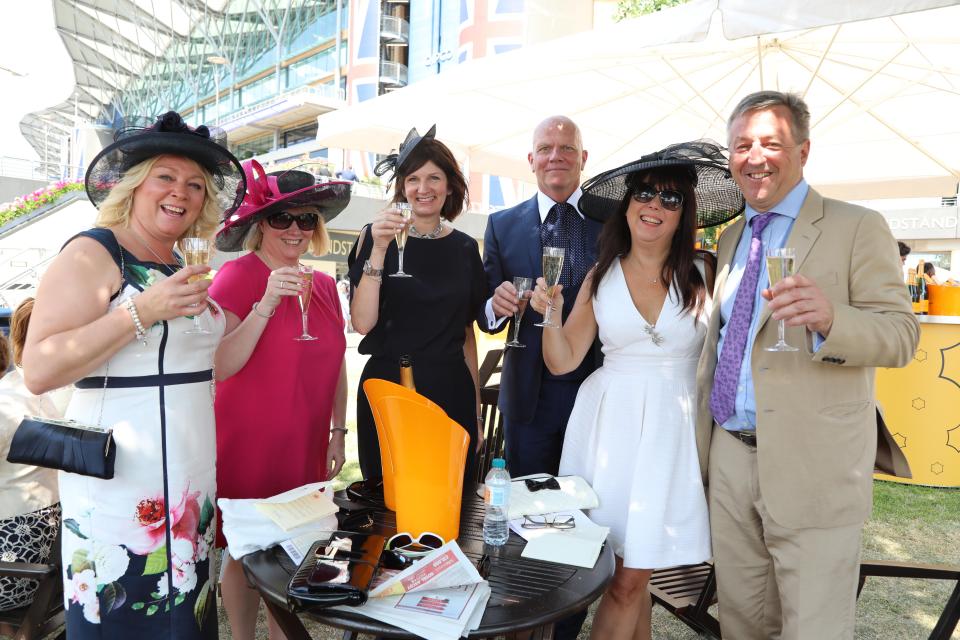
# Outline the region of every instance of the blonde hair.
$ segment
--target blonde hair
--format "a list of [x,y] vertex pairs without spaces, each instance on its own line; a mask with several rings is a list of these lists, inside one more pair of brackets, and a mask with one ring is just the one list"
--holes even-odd
[[[328,254],[331,243],[330,237],[323,217],[318,207],[309,206],[318,214],[318,225],[311,236],[308,249],[311,255],[318,257]],[[261,228],[261,223],[266,223],[266,216],[255,224],[251,225],[250,230],[246,233],[243,244],[243,249],[249,251],[255,251],[259,249],[262,243],[263,235]]]
[[[34,306],[34,297],[27,297],[17,306],[12,315],[10,321],[10,332],[9,336],[12,349],[13,363],[17,366],[22,366],[22,356],[30,320]],[[7,349],[3,348],[4,356]]]
[[[95,226],[129,228],[135,189],[143,183],[158,160],[165,155],[174,154],[162,154],[148,159],[128,169],[100,205]],[[218,189],[210,173],[203,167],[191,159],[184,156],[177,156],[190,160],[196,164],[204,178],[205,188],[204,202],[200,214],[194,222],[180,237],[197,237],[208,238],[213,236],[218,226],[222,211],[217,198]]]

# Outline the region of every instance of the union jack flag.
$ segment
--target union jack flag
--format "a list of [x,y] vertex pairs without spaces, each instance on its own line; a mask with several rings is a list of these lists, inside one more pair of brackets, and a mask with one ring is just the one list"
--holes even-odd
[[524,0],[460,0],[460,18],[458,60],[462,62],[468,59],[498,54],[522,46],[524,33]]

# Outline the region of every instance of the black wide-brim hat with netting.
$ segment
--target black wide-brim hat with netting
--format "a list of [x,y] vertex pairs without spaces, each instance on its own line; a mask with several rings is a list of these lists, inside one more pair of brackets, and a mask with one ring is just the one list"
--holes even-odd
[[637,160],[595,176],[582,185],[582,195],[578,205],[583,214],[602,223],[617,213],[621,203],[628,195],[627,179],[632,174],[665,167],[688,167],[693,171],[695,180],[694,189],[697,207],[697,228],[704,228],[719,225],[736,217],[745,209],[745,201],[742,193],[732,177],[722,147],[707,139],[671,145],[659,151],[644,156]]
[[245,236],[252,225],[274,213],[293,207],[310,206],[317,207],[324,222],[328,223],[346,208],[350,201],[352,181],[330,181],[318,183],[311,173],[294,169],[280,172],[266,173],[260,163],[252,159],[244,161],[242,166],[246,176],[247,192],[240,208],[224,219],[224,225],[216,237],[216,246],[220,251],[235,252],[242,249]]
[[240,162],[227,148],[227,136],[222,130],[201,125],[195,128],[188,126],[177,112],[169,111],[148,125],[141,119],[143,126],[127,123],[114,136],[115,141],[102,150],[91,162],[86,173],[85,186],[89,199],[98,208],[127,170],[148,159],[161,155],[174,155],[191,159],[210,173],[217,188],[216,197],[223,216],[227,216],[240,206],[246,189],[245,177]]

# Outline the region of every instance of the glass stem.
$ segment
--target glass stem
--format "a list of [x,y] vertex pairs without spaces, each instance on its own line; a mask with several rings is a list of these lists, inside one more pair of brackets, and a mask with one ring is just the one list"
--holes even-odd
[[785,322],[782,318],[778,323],[778,332],[779,344],[785,344]]
[[543,323],[547,325],[552,324],[551,315],[552,317],[553,306],[552,299],[547,303],[546,313],[544,316]]
[[301,314],[303,334],[304,336],[308,335],[308,314],[305,312]]
[[403,264],[404,253],[404,249],[398,247],[398,273],[404,273]]
[[513,335],[513,342],[516,343],[520,341],[518,339],[519,333],[520,318],[518,314],[515,314],[515,319]]

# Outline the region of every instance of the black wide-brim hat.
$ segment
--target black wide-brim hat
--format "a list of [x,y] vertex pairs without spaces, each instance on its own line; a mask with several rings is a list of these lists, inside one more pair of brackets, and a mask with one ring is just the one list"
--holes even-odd
[[231,215],[225,218],[223,228],[217,233],[216,246],[220,251],[234,252],[242,250],[244,238],[252,225],[274,213],[293,207],[314,206],[318,208],[325,224],[329,222],[345,209],[350,200],[352,181],[332,181],[317,183],[315,177],[307,171],[291,170],[267,174],[258,161],[250,159],[244,162],[242,167],[246,177],[247,192],[240,207]]
[[246,187],[244,173],[239,161],[227,148],[227,138],[224,131],[203,125],[193,128],[187,125],[178,113],[170,110],[148,126],[132,126],[128,123],[115,134],[115,141],[102,150],[91,162],[86,172],[85,186],[89,199],[98,208],[127,171],[147,159],[161,155],[174,155],[191,159],[210,173],[217,188],[217,200],[223,216],[228,216],[241,204]]
[[722,147],[707,139],[671,145],[659,151],[644,156],[637,160],[595,176],[582,185],[582,194],[578,206],[584,215],[601,222],[616,214],[621,203],[628,195],[627,179],[632,174],[664,167],[689,167],[695,174],[694,192],[696,196],[697,214],[697,228],[704,228],[719,225],[736,217],[744,210],[745,202],[742,192],[732,177]]

